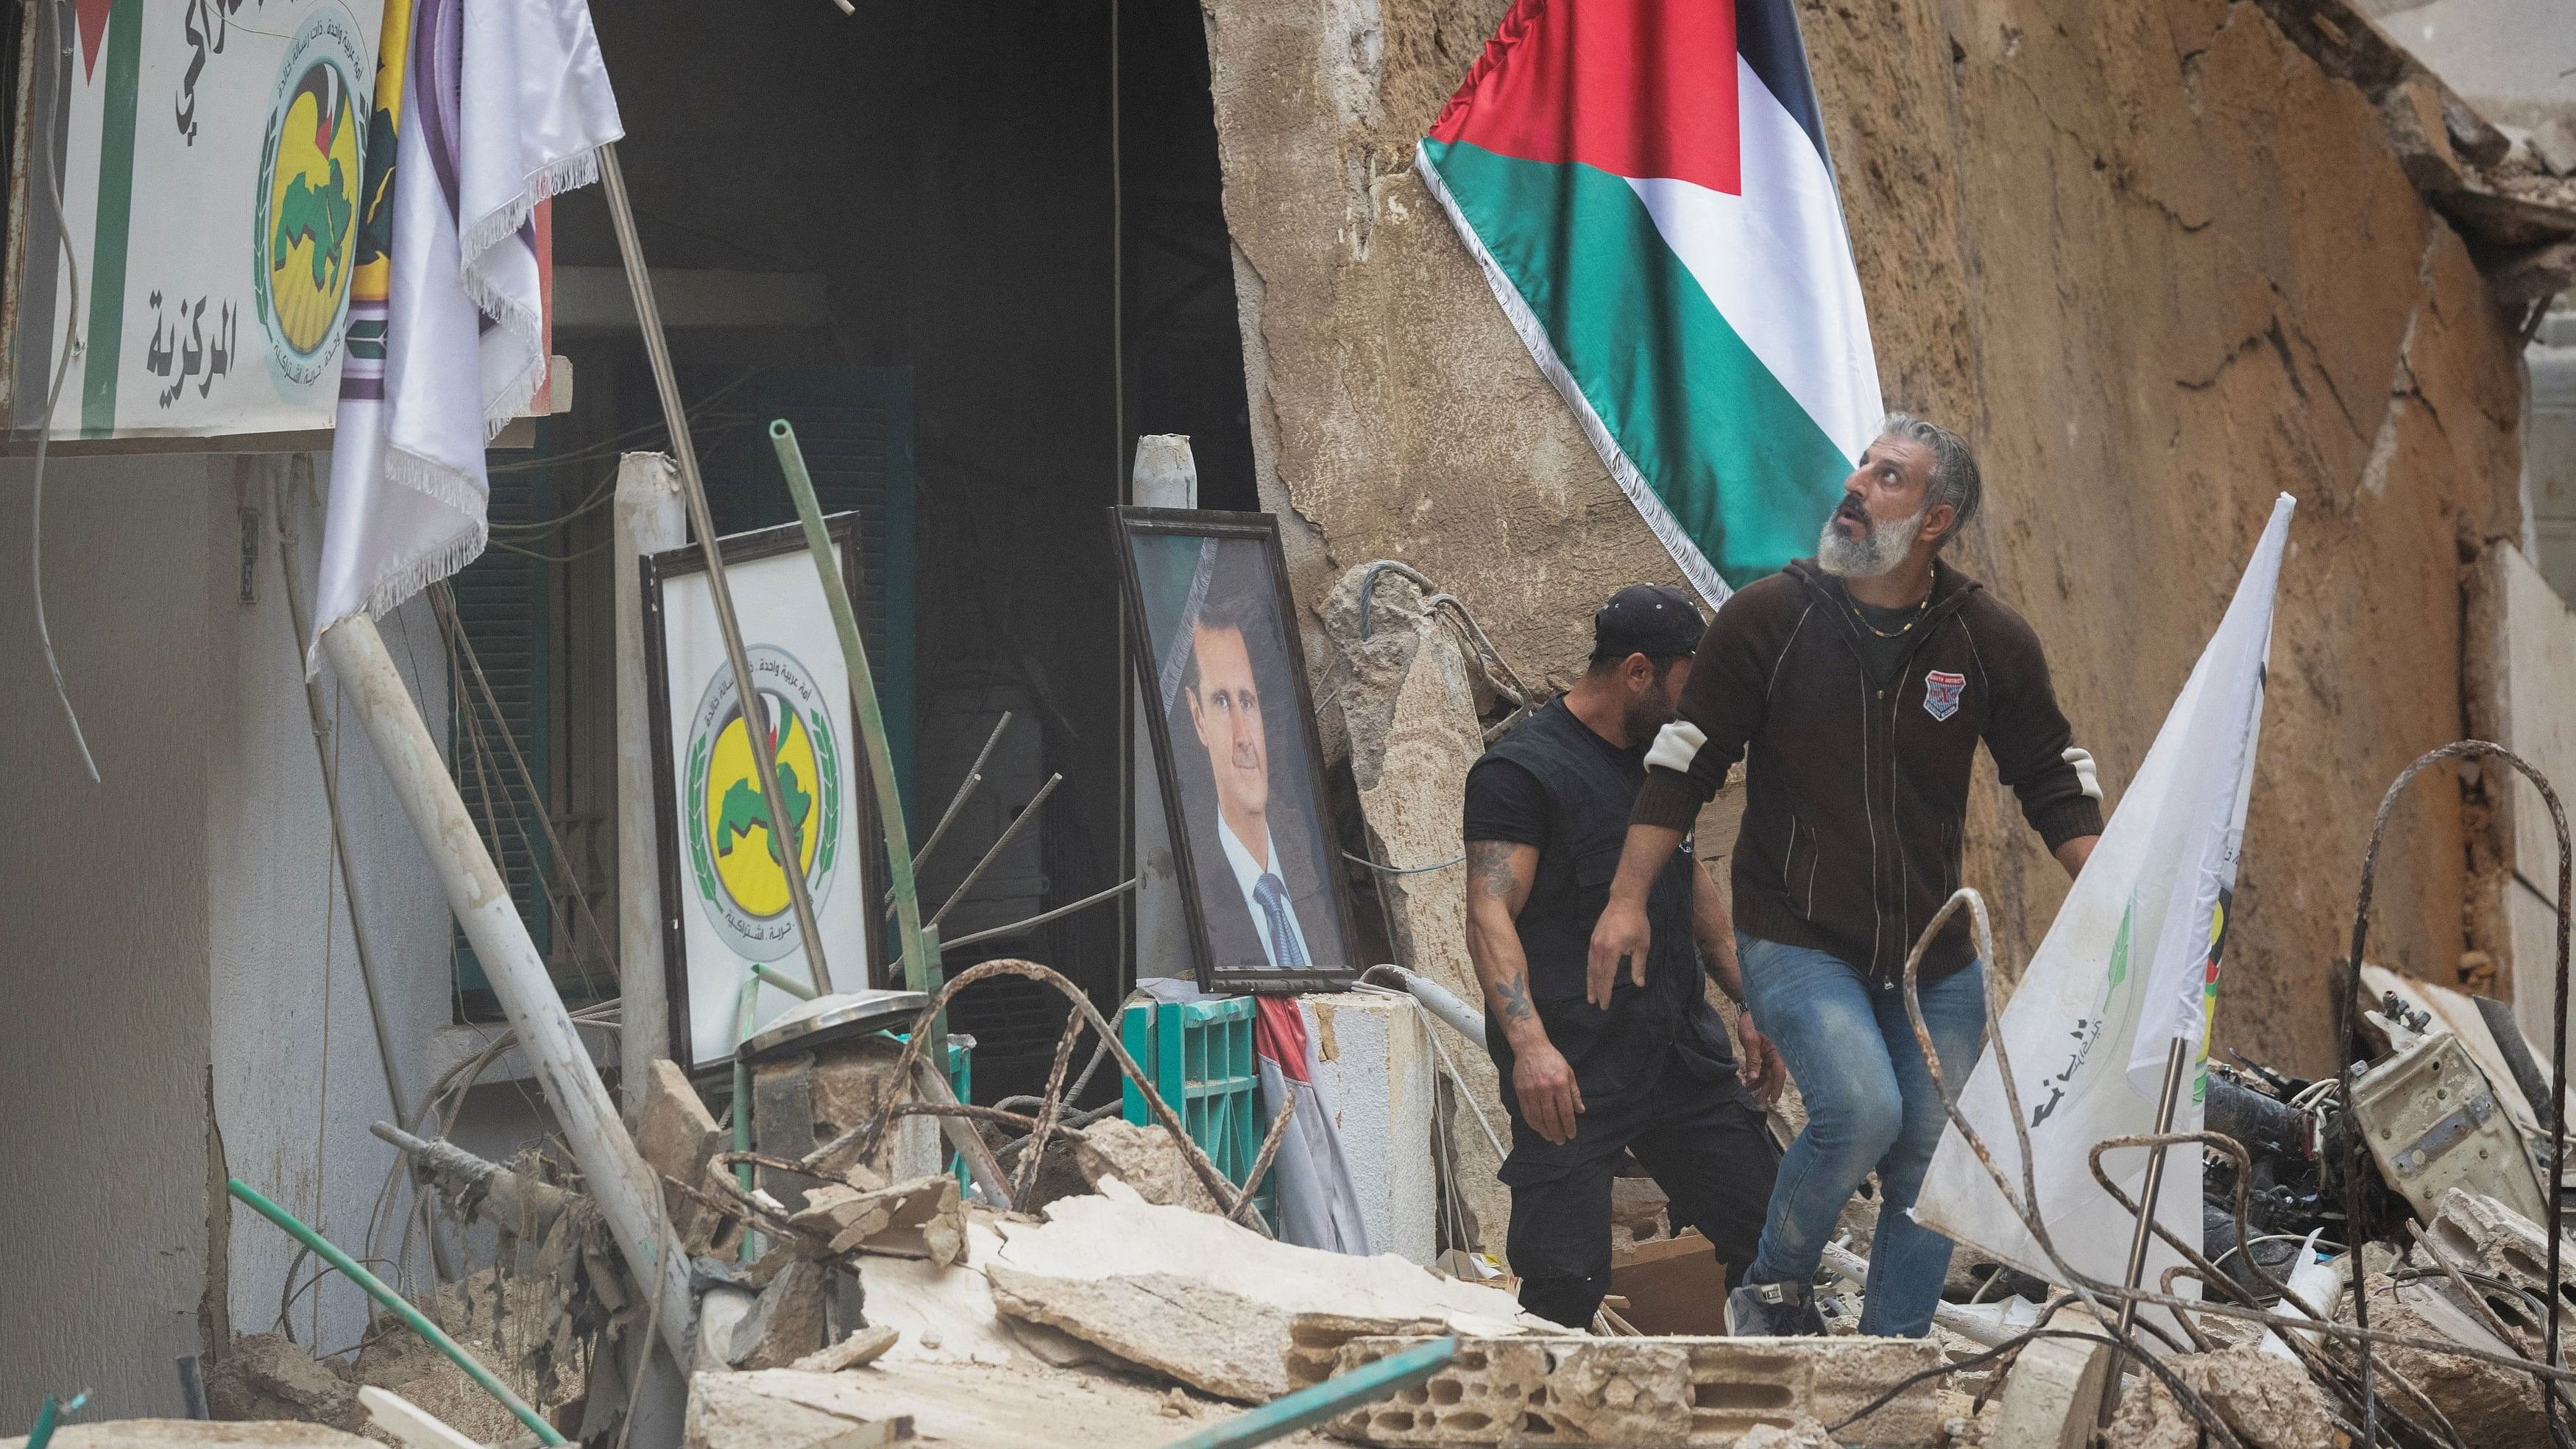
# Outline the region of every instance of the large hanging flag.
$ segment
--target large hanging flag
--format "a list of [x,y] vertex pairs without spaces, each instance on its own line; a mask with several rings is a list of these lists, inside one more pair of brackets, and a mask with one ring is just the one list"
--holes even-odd
[[543,199],[596,179],[599,148],[621,136],[623,125],[583,0],[387,0],[350,325],[350,356],[343,373],[309,669],[321,631],[356,613],[378,615],[480,555],[486,540],[485,443],[532,400],[545,380],[542,288],[533,213]]
[[[2104,1138],[2154,1131],[2169,1046],[2179,1038],[2191,1048],[2173,1130],[2199,1130],[2205,1093],[2208,1036],[2256,755],[2274,603],[2294,499],[2281,495],[2224,616],[2001,1017],[2035,1169],[2036,1211],[2072,1269],[2114,1282],[2123,1276],[2135,1221],[2093,1181],[2087,1155]],[[1919,1222],[2051,1281],[2061,1278],[1954,1126],[1940,1142],[1913,1211]],[[1994,1055],[1981,1058],[1957,1100],[2020,1197],[2023,1160]],[[2156,1218],[2188,1243],[2201,1241],[2201,1153],[2186,1149],[2168,1152]],[[2139,1196],[2149,1154],[2125,1149],[2105,1155],[2104,1170],[2135,1201]],[[2143,1284],[2153,1289],[2179,1256],[2160,1241],[2152,1245]]]
[[1881,414],[1866,318],[1792,0],[1518,0],[1418,150],[1417,170],[1448,212],[1526,346],[1571,407],[1605,464],[1689,580],[1710,601],[1808,551]]

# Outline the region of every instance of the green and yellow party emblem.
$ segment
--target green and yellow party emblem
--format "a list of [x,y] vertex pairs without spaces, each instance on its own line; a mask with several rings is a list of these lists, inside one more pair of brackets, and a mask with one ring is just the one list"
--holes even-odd
[[729,947],[750,961],[777,961],[798,950],[785,862],[792,829],[799,866],[818,911],[827,897],[835,872],[843,781],[841,754],[821,687],[790,653],[765,645],[747,651],[758,697],[755,713],[772,744],[790,829],[778,829],[757,776],[752,740],[730,666],[718,665],[690,719],[682,794],[693,879],[701,907]]
[[337,348],[350,294],[357,241],[356,215],[368,111],[366,93],[352,90],[353,79],[367,75],[355,23],[337,6],[324,6],[300,27],[281,66],[261,154],[255,222],[254,280],[259,315],[271,343],[270,356],[287,379],[300,385],[318,380]]

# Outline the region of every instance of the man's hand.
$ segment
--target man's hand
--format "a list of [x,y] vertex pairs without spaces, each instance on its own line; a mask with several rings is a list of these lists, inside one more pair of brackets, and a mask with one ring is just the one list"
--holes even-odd
[[1587,971],[1587,1000],[1605,1010],[1610,1006],[1619,964],[1624,957],[1630,964],[1632,982],[1641,987],[1645,984],[1647,955],[1652,933],[1645,916],[1646,901],[1656,879],[1684,838],[1681,830],[1633,823],[1628,829],[1606,905],[1590,941]]
[[1629,964],[1633,983],[1643,986],[1651,932],[1642,900],[1623,900],[1615,886],[1610,899],[1598,920],[1589,945],[1586,1000],[1605,1011],[1611,1004],[1619,968],[1623,960]]
[[1744,1009],[1738,1016],[1737,1025],[1741,1048],[1738,1076],[1758,1106],[1767,1108],[1776,1100],[1786,1080],[1785,1065],[1776,1050],[1756,1028],[1750,1009]]
[[1537,1133],[1552,1144],[1563,1145],[1575,1137],[1577,1117],[1585,1108],[1571,1068],[1560,1053],[1543,1038],[1515,1054],[1512,1082],[1522,1116]]

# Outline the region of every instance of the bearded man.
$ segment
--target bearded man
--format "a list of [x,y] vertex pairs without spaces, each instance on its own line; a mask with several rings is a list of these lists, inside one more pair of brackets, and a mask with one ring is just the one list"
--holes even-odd
[[1658,935],[1634,981],[1618,983],[1598,1002],[1587,999],[1586,954],[1645,774],[1646,745],[1673,716],[1704,627],[1695,604],[1678,589],[1642,584],[1621,590],[1595,614],[1592,664],[1569,693],[1543,706],[1472,766],[1465,786],[1464,833],[1470,873],[1467,943],[1487,1000],[1486,1031],[1514,1141],[1500,1175],[1513,1194],[1506,1250],[1527,1310],[1574,1329],[1589,1327],[1609,1285],[1613,1177],[1631,1152],[1667,1193],[1674,1228],[1698,1227],[1733,1283],[1750,1266],[1771,1190],[1777,1151],[1757,1108],[1777,1093],[1782,1077],[1749,1013],[1740,1017],[1742,1067],[1702,989],[1703,975],[1740,1004],[1735,938],[1722,893],[1683,848],[1669,853],[1645,898]]
[[[2070,876],[2080,870],[2103,826],[2093,766],[2057,705],[2039,638],[2017,613],[1937,556],[1977,511],[1982,481],[1968,446],[1950,430],[1900,413],[1886,418],[1822,531],[1816,556],[1748,585],[1725,602],[1698,646],[1676,719],[1658,733],[1586,963],[1592,1000],[1605,1001],[1647,961],[1663,928],[1650,911],[1650,890],[1700,809],[1744,757],[1747,797],[1731,871],[1736,942],[1746,1001],[1798,1085],[1810,1120],[1782,1159],[1753,1264],[1727,1301],[1730,1332],[1769,1335],[1822,1332],[1811,1284],[1844,1205],[1874,1169],[1881,1201],[1859,1331],[1917,1337],[1928,1331],[1952,1247],[1909,1213],[1947,1117],[1909,1021],[1902,984],[1908,952],[1957,884],[1971,764],[1981,739],[2029,821]],[[1919,966],[1919,1004],[1946,1079],[1963,1084],[1983,1045],[1985,972],[1962,913],[1930,941]]]

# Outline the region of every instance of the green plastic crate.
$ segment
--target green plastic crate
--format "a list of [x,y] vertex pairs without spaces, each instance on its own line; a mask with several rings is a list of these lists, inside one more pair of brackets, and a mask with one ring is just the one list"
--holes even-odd
[[[1240,1187],[1255,1165],[1267,1123],[1258,1107],[1259,1078],[1254,1046],[1255,1002],[1250,996],[1188,1002],[1139,1002],[1128,1005],[1121,1016],[1121,1042],[1152,1079],[1156,1091],[1180,1118],[1186,1131],[1228,1179]],[[1141,1090],[1122,1078],[1122,1116],[1131,1123],[1151,1126],[1153,1119]],[[1275,1165],[1253,1196],[1265,1219],[1276,1226]]]

